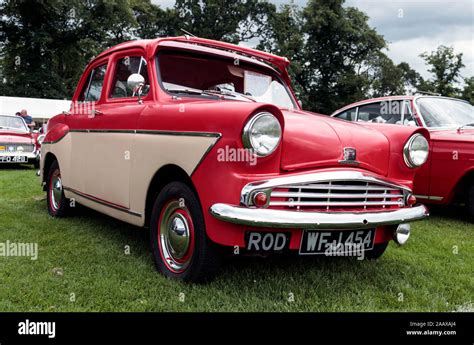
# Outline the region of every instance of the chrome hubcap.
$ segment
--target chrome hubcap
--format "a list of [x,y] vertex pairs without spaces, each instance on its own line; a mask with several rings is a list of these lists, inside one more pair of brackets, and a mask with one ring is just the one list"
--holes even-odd
[[53,207],[58,210],[62,194],[62,183],[61,178],[59,174],[56,174],[52,179],[52,191],[51,195]]
[[180,206],[178,201],[172,201],[166,205],[164,210],[162,212],[161,220],[159,225],[160,229],[160,244],[162,253],[166,262],[171,269],[179,273],[185,270],[189,264],[191,258],[190,251],[192,246],[191,242],[192,238],[192,227],[191,220],[186,216],[189,214],[187,209]]

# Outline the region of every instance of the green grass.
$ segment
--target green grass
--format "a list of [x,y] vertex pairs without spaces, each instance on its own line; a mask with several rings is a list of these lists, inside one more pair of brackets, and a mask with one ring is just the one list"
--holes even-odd
[[[407,245],[399,248],[392,243],[382,258],[375,262],[361,261],[345,258],[319,258],[276,256],[267,259],[243,258],[228,260],[216,280],[206,285],[189,285],[166,279],[155,272],[144,231],[85,208],[77,208],[75,216],[64,219],[53,219],[47,213],[45,197],[33,168],[0,168],[0,242],[38,242],[39,256],[37,261],[24,257],[0,257],[0,311],[435,311],[474,310],[474,225],[454,214],[439,212],[426,221],[414,223],[412,235]],[[125,246],[130,246],[130,255],[125,255]],[[288,301],[289,294],[293,294],[295,301]],[[75,294],[75,301],[70,301],[71,293]]]

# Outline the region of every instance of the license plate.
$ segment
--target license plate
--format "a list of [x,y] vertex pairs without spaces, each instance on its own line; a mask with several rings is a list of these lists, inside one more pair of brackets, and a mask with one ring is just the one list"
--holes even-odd
[[26,163],[28,162],[28,158],[25,156],[0,156],[0,163]]
[[308,255],[347,256],[351,255],[355,252],[359,252],[373,249],[375,234],[375,229],[366,229],[362,230],[333,230],[329,231],[309,230],[304,230],[302,236],[299,253],[301,255]]
[[261,252],[280,252],[289,249],[289,247],[291,236],[290,232],[262,232],[248,231],[245,235],[246,249],[250,251]]

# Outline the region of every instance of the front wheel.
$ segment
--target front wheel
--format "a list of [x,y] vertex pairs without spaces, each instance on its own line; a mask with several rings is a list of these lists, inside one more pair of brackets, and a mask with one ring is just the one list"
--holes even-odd
[[203,282],[213,278],[219,266],[220,258],[217,246],[207,238],[204,221],[199,202],[193,191],[185,184],[181,182],[172,182],[165,186],[158,195],[153,207],[150,224],[150,242],[156,269],[167,277],[190,282]]

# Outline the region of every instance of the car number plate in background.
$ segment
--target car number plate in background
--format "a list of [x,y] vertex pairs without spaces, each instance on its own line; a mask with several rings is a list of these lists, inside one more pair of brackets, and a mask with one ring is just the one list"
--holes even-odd
[[0,156],[0,163],[27,163],[28,161],[27,157],[25,156]]
[[375,235],[375,229],[366,229],[362,230],[333,230],[329,231],[311,230],[303,230],[299,253],[302,255],[308,255],[327,254],[332,251],[332,252],[343,249],[346,250],[361,250],[365,251],[373,248]]

